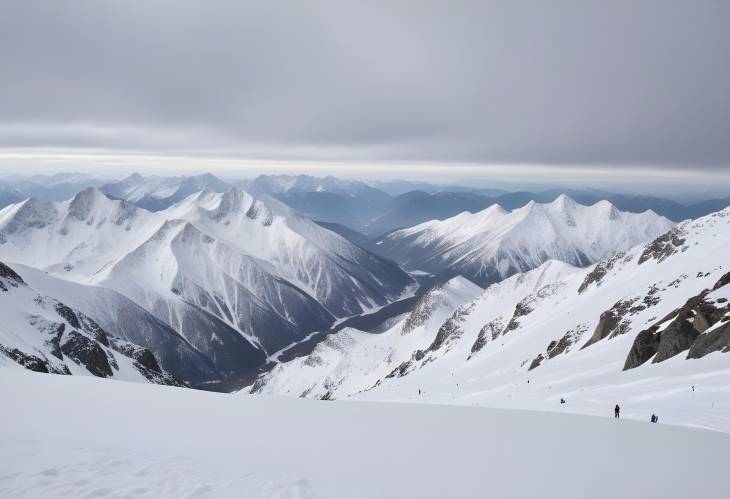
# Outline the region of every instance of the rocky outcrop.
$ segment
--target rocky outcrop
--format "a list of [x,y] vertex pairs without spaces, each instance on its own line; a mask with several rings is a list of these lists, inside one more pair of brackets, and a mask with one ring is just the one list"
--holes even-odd
[[715,285],[712,290],[707,289],[692,297],[683,305],[638,334],[626,359],[624,370],[635,368],[653,358],[653,363],[661,362],[689,350],[686,358],[700,358],[709,353],[717,351],[728,351],[730,347],[730,329],[727,325],[730,321],[730,306],[725,298],[713,299],[708,296],[711,292],[728,285],[729,275],[725,274]]
[[504,323],[501,317],[498,317],[483,326],[480,330],[477,338],[471,348],[471,354],[467,360],[471,358],[474,354],[478,352],[486,345],[488,341],[493,340],[500,336],[500,335],[504,329]]
[[541,365],[541,364],[545,358],[543,354],[538,354],[536,358],[532,361],[528,369],[528,371],[532,370]]
[[602,261],[597,264],[592,271],[588,273],[579,287],[578,292],[580,294],[584,292],[591,284],[595,284],[599,286],[605,276],[615,265],[621,259],[625,258],[626,254],[622,252],[620,252],[610,258]]
[[699,336],[690,347],[687,357],[689,359],[697,359],[713,352],[721,352],[726,353],[730,352],[730,316],[726,315],[717,326]]
[[658,349],[660,340],[660,336],[656,334],[656,329],[648,329],[640,332],[637,336],[625,362],[624,370],[632,369],[644,363],[653,357],[656,353]]
[[546,361],[552,359],[561,354],[564,354],[569,352],[587,330],[587,326],[583,324],[580,324],[573,329],[566,332],[560,339],[551,341],[548,345],[545,352],[537,355],[530,364],[528,371],[540,366]]
[[600,317],[597,325],[590,339],[583,345],[583,349],[605,338],[612,338],[627,333],[631,326],[631,322],[628,318],[658,304],[659,300],[658,294],[659,288],[655,285],[650,287],[645,296],[642,298],[638,296],[616,302],[610,309],[603,312]]
[[680,227],[675,227],[657,238],[646,246],[639,258],[638,262],[639,266],[649,260],[654,260],[661,262],[670,256],[678,252],[684,245],[686,241],[686,235]]
[[80,364],[84,365],[93,375],[100,377],[111,377],[113,373],[109,360],[105,351],[97,342],[79,333],[78,331],[73,330],[65,334],[61,346],[61,351],[66,355]]
[[461,337],[463,330],[460,325],[464,322],[466,316],[470,313],[474,306],[472,303],[455,311],[452,315],[438,330],[435,338],[431,344],[426,350],[426,352],[434,352],[440,349],[446,344],[454,341]]
[[61,374],[69,375],[71,374],[66,366],[58,367],[51,363],[47,358],[34,355],[23,352],[16,348],[11,349],[0,346],[0,352],[23,367],[32,371],[44,373]]
[[12,269],[0,261],[0,291],[8,291],[9,287],[16,287],[19,285],[24,285],[25,283],[21,277]]

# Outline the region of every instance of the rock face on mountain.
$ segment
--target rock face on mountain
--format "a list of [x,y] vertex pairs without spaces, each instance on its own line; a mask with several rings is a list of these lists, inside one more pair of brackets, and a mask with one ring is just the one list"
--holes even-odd
[[84,374],[107,378],[116,378],[180,386],[180,381],[161,368],[155,357],[149,350],[109,334],[91,318],[53,298],[38,294],[11,268],[0,261],[0,307],[3,311],[3,322],[0,326],[0,364],[13,363],[33,371],[58,374]]
[[550,259],[558,260],[577,266],[587,266],[666,232],[673,225],[670,221],[649,211],[639,214],[621,212],[608,202],[602,201],[592,206],[582,206],[564,195],[549,204],[530,203],[509,213],[496,204],[478,213],[465,212],[443,221],[433,221],[393,232],[381,238],[373,247],[381,254],[393,259],[409,270],[421,270],[447,277],[460,274],[483,286],[498,282],[516,273],[530,270]]
[[[147,319],[147,334],[126,333],[126,337],[153,346],[165,365],[176,365],[188,381],[205,381],[209,371],[218,379],[265,364],[268,355],[315,331],[328,328],[337,317],[347,317],[391,302],[415,282],[394,263],[374,255],[305,218],[271,198],[257,199],[238,189],[229,189],[226,193],[199,192],[155,214],[124,201],[110,199],[97,189],[86,189],[67,202],[51,203],[31,199],[0,210],[0,258],[44,271],[51,276],[80,285],[101,287],[115,292],[119,297],[108,299],[116,303],[117,318],[140,315],[136,307],[152,315],[163,327],[156,327]],[[162,353],[170,347],[168,331],[174,331],[181,339],[178,359]],[[197,355],[205,359],[197,373],[191,371],[189,360]],[[104,313],[108,325],[115,319]],[[152,338],[161,333],[165,340]],[[86,301],[90,311],[97,308]]]
[[727,300],[730,295],[730,273],[727,273],[717,281],[711,290],[707,289],[692,297],[682,306],[648,328],[638,333],[624,365],[624,369],[634,369],[652,358],[656,364],[688,350],[687,358],[697,359],[715,351],[730,351],[730,305]]

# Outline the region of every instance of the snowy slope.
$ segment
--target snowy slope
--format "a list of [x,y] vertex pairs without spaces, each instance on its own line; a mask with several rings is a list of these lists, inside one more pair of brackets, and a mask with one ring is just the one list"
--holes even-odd
[[[393,368],[392,376],[381,376],[382,357],[375,353],[377,341],[349,331],[342,341],[355,338],[356,346],[349,346],[347,351],[358,352],[354,367],[337,371],[342,359],[333,354],[311,356],[281,365],[253,385],[256,392],[300,395],[301,386],[315,386],[307,396],[322,397],[321,375],[347,380],[326,398],[361,398],[371,400],[415,401],[576,412],[590,414],[608,414],[618,401],[627,417],[647,420],[653,411],[660,415],[663,422],[712,428],[730,432],[730,354],[730,317],[730,260],[727,249],[730,245],[730,209],[697,220],[683,223],[651,242],[621,253],[584,270],[551,261],[528,273],[515,275],[486,289],[480,296],[457,309],[449,319],[427,331],[432,343],[428,350],[413,349],[410,357]],[[384,335],[398,335],[399,324]],[[327,342],[338,343],[334,336]]]
[[92,375],[100,377],[165,384],[178,384],[177,380],[159,367],[157,360],[150,351],[121,338],[111,335],[86,315],[53,298],[38,293],[8,266],[0,262],[0,309],[2,313],[2,322],[0,326],[0,366],[22,368],[45,373],[62,374]]
[[20,371],[0,372],[0,400],[6,402],[0,427],[0,494],[12,498],[137,497],[173,498],[192,497],[265,499],[300,498],[318,499],[543,497],[613,499],[696,497],[719,499],[727,496],[726,469],[730,454],[730,436],[719,433],[638,422],[533,412],[418,405],[312,401],[270,397],[243,397],[129,383],[41,375]]
[[400,296],[414,281],[394,264],[367,252],[295,213],[271,198],[262,201],[234,188],[225,193],[196,193],[160,213],[151,213],[124,201],[112,200],[96,189],[89,189],[62,203],[41,202],[31,199],[0,210],[0,258],[37,268],[57,277],[85,285],[103,286],[122,294],[167,324],[213,364],[220,375],[260,365],[266,358],[264,352],[276,351],[314,331],[327,328],[335,318],[357,314],[387,303]]
[[484,286],[501,280],[513,274],[535,268],[547,260],[554,259],[578,266],[585,266],[658,236],[673,226],[670,221],[650,211],[638,214],[622,212],[605,200],[590,206],[580,205],[563,194],[549,204],[539,204],[531,201],[523,207],[509,212],[495,204],[477,213],[465,212],[442,221],[435,220],[393,232],[385,236],[374,246],[379,253],[395,260],[406,268],[449,276],[461,274]]
[[[410,313],[382,334],[372,334],[348,328],[330,336],[316,347],[310,355],[277,366],[261,377],[250,389],[251,393],[298,395],[313,398],[340,398],[369,389],[389,377],[402,376],[413,364],[418,357],[423,358],[435,339],[434,332],[460,308],[482,294],[483,290],[464,277],[456,277],[443,284],[435,286],[419,300]],[[576,269],[560,262],[550,262],[542,268],[525,276],[516,287],[518,293],[538,287]],[[514,291],[508,287],[513,283],[508,280],[503,283],[502,292]]]

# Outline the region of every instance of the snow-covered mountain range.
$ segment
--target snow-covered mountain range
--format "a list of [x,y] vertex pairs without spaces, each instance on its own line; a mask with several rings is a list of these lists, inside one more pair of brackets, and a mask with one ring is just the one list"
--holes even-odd
[[[346,328],[328,338],[309,355],[277,366],[245,391],[255,393],[286,394],[317,398],[416,401],[606,414],[619,400],[628,417],[646,419],[653,411],[661,414],[665,422],[730,430],[730,356],[730,261],[726,253],[730,243],[730,209],[677,225],[651,242],[640,244],[583,270],[553,259],[526,273],[520,273],[462,300],[434,301],[426,314],[418,309],[378,336]],[[466,285],[459,276],[433,291],[453,296]]]
[[530,270],[551,259],[559,260],[577,266],[586,266],[620,251],[624,251],[641,242],[652,239],[670,228],[672,222],[650,211],[638,214],[622,212],[605,200],[590,206],[578,204],[566,195],[562,195],[550,204],[539,204],[531,201],[521,208],[508,212],[497,204],[476,213],[465,212],[442,221],[435,220],[390,233],[378,240],[372,247],[381,254],[393,259],[409,270],[419,270],[448,277],[462,275],[483,286],[498,282],[516,273]]
[[31,199],[0,209],[0,255],[4,261],[40,269],[55,277],[83,285],[105,287],[127,298],[176,332],[199,353],[206,357],[219,377],[261,365],[269,354],[313,332],[327,327],[338,317],[350,316],[383,305],[399,297],[414,281],[394,264],[364,250],[301,216],[271,198],[257,199],[233,187],[225,193],[199,192],[156,214],[123,201],[111,199],[97,189],[86,189],[67,202],[53,203]]

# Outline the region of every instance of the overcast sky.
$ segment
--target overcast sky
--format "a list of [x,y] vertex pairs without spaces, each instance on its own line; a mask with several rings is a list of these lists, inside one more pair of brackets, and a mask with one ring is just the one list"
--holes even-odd
[[711,183],[730,178],[730,1],[551,1],[455,2],[433,1],[230,2],[130,1],[46,2],[1,0],[0,9],[0,166],[7,170],[22,165],[118,165],[203,169],[205,164],[235,170],[240,164],[311,170],[312,165],[338,175],[361,171],[395,177],[418,173],[421,166],[453,176],[461,172],[564,177],[601,176],[683,179]]

